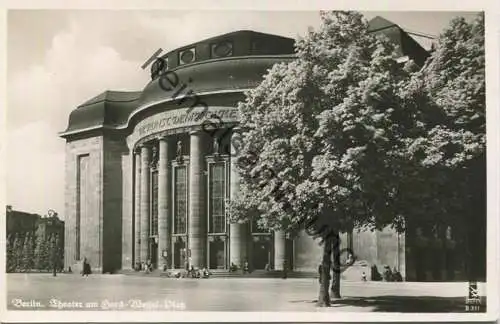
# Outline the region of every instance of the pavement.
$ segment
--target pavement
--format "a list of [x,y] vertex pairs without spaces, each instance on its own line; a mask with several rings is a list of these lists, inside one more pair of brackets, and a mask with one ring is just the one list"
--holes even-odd
[[[404,282],[356,282],[342,281],[341,286],[342,299],[332,301],[332,306],[328,308],[318,308],[315,303],[318,295],[318,279],[238,278],[183,279],[176,279],[153,277],[97,274],[84,277],[74,274],[58,274],[55,278],[50,274],[7,274],[7,301],[9,310],[135,310],[210,311],[284,311],[305,312],[316,311],[361,312],[465,312],[465,298],[468,293],[468,282],[430,282],[426,283]],[[482,305],[486,305],[485,295],[486,287],[485,283],[479,283],[479,292],[482,297]]]

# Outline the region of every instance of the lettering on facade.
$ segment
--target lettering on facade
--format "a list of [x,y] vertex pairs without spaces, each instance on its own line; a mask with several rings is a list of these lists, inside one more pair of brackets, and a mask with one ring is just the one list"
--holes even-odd
[[219,118],[225,122],[238,122],[238,108],[226,107],[212,108],[208,109],[210,110],[198,112],[188,108],[166,111],[150,117],[138,123],[131,137],[131,141],[135,142],[141,138],[161,131],[183,127],[202,125],[205,120],[215,113]]

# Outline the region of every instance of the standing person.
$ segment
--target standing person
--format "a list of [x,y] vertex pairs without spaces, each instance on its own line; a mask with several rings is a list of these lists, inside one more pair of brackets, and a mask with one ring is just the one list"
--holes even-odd
[[83,276],[87,276],[88,277],[91,272],[91,269],[90,264],[85,256],[83,263]]
[[282,278],[285,279],[287,279],[287,270],[288,272],[287,266],[288,268],[287,262],[285,259],[283,262],[283,271],[282,276],[283,274]]
[[243,271],[244,275],[245,273],[249,273],[249,264],[247,260],[245,260],[243,267]]
[[86,258],[85,256],[82,261],[82,268],[81,272],[82,276],[85,276]]
[[85,256],[82,261],[82,268],[81,272],[82,276],[85,276],[86,272],[86,263],[87,261]]

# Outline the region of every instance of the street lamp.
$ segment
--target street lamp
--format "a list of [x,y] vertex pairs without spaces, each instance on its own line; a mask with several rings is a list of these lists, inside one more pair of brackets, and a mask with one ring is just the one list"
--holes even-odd
[[53,275],[55,278],[57,272],[56,268],[57,264],[57,234],[58,236],[57,232],[53,237],[52,241],[52,255],[53,271]]
[[[58,234],[56,232],[55,234],[52,238],[52,259],[53,277],[57,276],[57,268],[56,270],[57,264],[57,238]],[[48,217],[52,219],[50,221],[50,225],[54,225],[53,220],[52,218],[57,214],[54,210],[50,209],[49,209],[47,213]]]

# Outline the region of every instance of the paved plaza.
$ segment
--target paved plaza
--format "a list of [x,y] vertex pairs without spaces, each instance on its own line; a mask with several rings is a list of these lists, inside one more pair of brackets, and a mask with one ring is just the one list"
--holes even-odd
[[[86,277],[68,274],[60,274],[56,277],[46,274],[8,274],[8,309],[13,310],[49,310],[53,309],[68,310],[155,310],[220,311],[333,311],[368,312],[465,312],[465,297],[468,291],[468,283],[415,283],[409,282],[397,283],[375,282],[343,282],[341,286],[343,298],[334,302],[331,308],[317,308],[315,304],[319,283],[314,279],[262,279],[252,278],[170,279],[158,277],[149,277],[118,275],[93,275]],[[485,284],[479,284],[480,295],[484,295]]]

